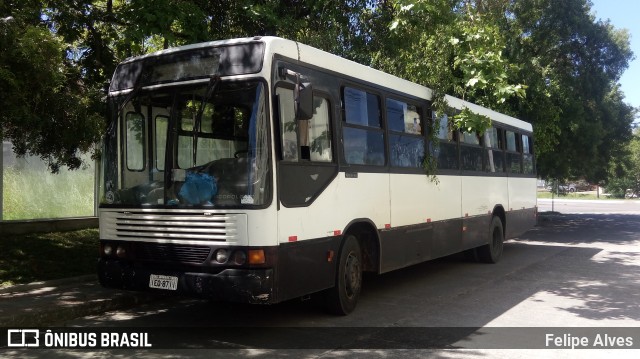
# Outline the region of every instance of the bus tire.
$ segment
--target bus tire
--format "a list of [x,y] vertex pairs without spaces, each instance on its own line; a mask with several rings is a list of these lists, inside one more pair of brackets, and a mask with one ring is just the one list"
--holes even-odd
[[360,293],[362,285],[362,256],[360,246],[357,238],[352,235],[347,235],[341,248],[336,275],[335,286],[331,288],[325,293],[326,307],[330,313],[338,315],[346,315],[350,313],[355,309]]
[[504,239],[504,230],[501,219],[497,216],[493,216],[490,227],[489,238],[489,243],[476,249],[479,261],[487,263],[497,263],[500,259],[503,253]]

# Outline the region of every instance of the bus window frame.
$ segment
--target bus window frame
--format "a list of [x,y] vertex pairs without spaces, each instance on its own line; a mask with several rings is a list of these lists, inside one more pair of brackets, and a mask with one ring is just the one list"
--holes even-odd
[[[450,127],[450,118],[455,115],[448,112],[439,117],[441,121],[445,115],[447,118],[447,139],[440,138],[439,134],[441,127],[434,128],[435,123],[437,120],[435,111],[432,108],[429,112],[429,122],[428,137],[429,139],[427,144],[428,148],[428,155],[433,157],[434,145],[444,143],[448,146],[455,146],[456,152],[456,168],[441,168],[438,164],[437,166],[438,160],[436,157],[436,175],[462,175],[460,160],[460,137],[458,132]],[[432,141],[431,137],[431,131],[437,131]]]
[[[383,97],[384,106],[383,111],[384,122],[386,125],[387,158],[388,165],[391,173],[424,173],[424,162],[425,156],[429,155],[426,150],[428,147],[428,142],[426,139],[426,134],[428,131],[427,122],[427,112],[425,109],[427,104],[404,97],[391,94]],[[418,138],[422,139],[422,147],[423,151],[422,162],[417,166],[406,166],[394,165],[391,156],[391,136]],[[387,100],[405,103],[407,105],[415,106],[420,117],[420,132],[419,134],[403,131],[394,130],[390,128],[388,115]]]
[[[471,134],[461,131],[457,131],[458,142],[459,156],[459,162],[458,164],[461,175],[485,175],[485,155],[484,153],[486,150],[484,139],[476,133],[474,133],[475,137],[477,140],[477,144],[473,143],[468,143],[464,141],[465,137]],[[470,169],[464,168],[463,163],[463,148],[473,149],[475,151],[480,150],[480,169]]]
[[[523,151],[522,147],[521,138],[523,133],[516,129],[504,129],[505,147],[504,151],[505,157],[505,169],[508,177],[528,177],[531,176],[524,173],[523,162]],[[509,155],[518,155],[519,161],[519,172],[513,172],[512,169],[512,163],[513,162],[509,161],[510,157]],[[514,133],[515,141],[516,151],[509,150],[507,141],[509,140],[507,136],[508,132]]]
[[[340,117],[339,121],[340,125],[339,141],[341,145],[340,157],[340,163],[342,167],[351,167],[356,168],[360,171],[376,173],[381,172],[388,172],[389,166],[388,130],[387,128],[384,102],[385,96],[384,91],[367,86],[350,82],[345,82],[340,85]],[[382,134],[382,146],[383,164],[349,163],[347,160],[347,152],[345,146],[345,128],[374,132]],[[362,91],[368,94],[376,96],[378,105],[378,114],[380,122],[380,127],[374,127],[367,125],[356,124],[347,122],[346,115],[346,103],[344,95],[346,87]]]
[[281,110],[278,91],[278,87],[294,91],[295,85],[285,81],[278,81],[273,86],[273,103],[275,122],[276,120],[274,138],[276,139],[277,147],[275,150],[277,155],[277,161],[285,163],[288,165],[302,164],[327,165],[332,166],[338,164],[335,137],[335,132],[333,106],[332,96],[327,92],[313,88],[313,98],[321,98],[327,101],[327,122],[329,133],[328,137],[331,151],[331,161],[320,161],[309,159],[301,159],[300,146],[297,145],[300,143],[299,133],[296,134],[296,142],[297,157],[295,160],[285,159],[283,151],[283,138],[282,133]]
[[[534,148],[534,139],[532,134],[528,133],[520,133],[521,140],[525,140],[523,137],[527,136],[528,148],[529,152],[525,153],[524,150],[524,142],[522,148],[522,170],[524,176],[537,176],[536,159]],[[530,173],[525,170],[525,155],[529,155],[531,158],[531,171]]]
[[[490,129],[495,129],[496,133],[496,138],[497,142],[495,146],[488,147],[483,134],[482,138],[483,144],[483,172],[482,172],[484,176],[505,177],[507,176],[506,164],[505,145],[506,147],[505,138],[505,129],[500,126],[491,126]],[[489,163],[489,151],[492,151],[492,155],[495,157],[496,154],[501,157],[502,163],[501,169],[494,172],[489,171],[488,165]]]

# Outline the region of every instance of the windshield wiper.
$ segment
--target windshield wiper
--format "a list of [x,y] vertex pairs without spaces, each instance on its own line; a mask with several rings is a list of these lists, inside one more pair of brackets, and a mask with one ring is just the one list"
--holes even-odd
[[212,75],[209,80],[206,90],[204,98],[202,100],[201,105],[197,113],[193,127],[192,144],[192,165],[196,166],[197,146],[198,134],[200,130],[201,121],[204,110],[207,102],[211,98],[220,82],[220,76],[216,75]]

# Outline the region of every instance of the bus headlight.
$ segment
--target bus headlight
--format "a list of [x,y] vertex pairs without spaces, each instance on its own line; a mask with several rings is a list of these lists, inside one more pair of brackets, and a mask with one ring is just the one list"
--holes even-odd
[[109,256],[113,253],[113,247],[109,244],[105,244],[103,247],[103,251],[104,255]]
[[117,248],[116,253],[117,256],[121,258],[124,258],[126,255],[126,250],[124,246],[119,245]]
[[216,252],[215,257],[215,261],[221,264],[226,263],[229,258],[228,253],[229,252],[225,249],[218,249]]
[[244,251],[240,250],[236,251],[235,251],[233,255],[233,260],[235,264],[239,265],[243,265],[246,261],[247,256],[246,255]]

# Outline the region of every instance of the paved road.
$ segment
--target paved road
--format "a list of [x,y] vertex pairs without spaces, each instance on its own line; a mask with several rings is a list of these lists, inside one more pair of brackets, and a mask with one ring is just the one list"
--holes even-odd
[[[492,350],[493,345],[500,347],[526,345],[540,346],[545,341],[545,332],[564,333],[562,327],[589,327],[585,336],[604,335],[607,327],[640,327],[640,215],[632,214],[637,203],[619,205],[611,201],[605,205],[596,203],[580,204],[566,203],[563,215],[544,215],[539,226],[521,237],[506,243],[503,261],[494,265],[467,262],[458,255],[379,276],[367,276],[358,309],[348,317],[327,316],[313,300],[288,302],[272,306],[248,306],[178,298],[163,300],[129,310],[88,317],[60,324],[67,326],[124,328],[133,327],[170,327],[167,342],[153,343],[157,346],[170,345],[171,337],[185,341],[208,329],[205,346],[225,349],[193,349],[185,350],[163,349],[131,351],[117,350],[90,354],[98,357],[114,355],[138,357],[250,357],[254,358],[289,357],[325,358],[340,357],[384,358],[389,357],[412,357],[433,355],[450,358],[504,357],[569,357],[638,356],[638,350],[540,350],[536,352],[522,349]],[[50,356],[50,351],[25,351],[20,354],[27,357]],[[425,349],[432,346],[462,348],[457,350]],[[583,213],[588,209],[596,214],[569,214],[569,210]],[[213,332],[208,328],[213,326],[231,329]],[[639,335],[631,338],[635,345],[640,345]],[[510,327],[541,327],[535,330]],[[250,349],[251,345],[270,349]],[[539,203],[542,212],[546,203]]]

